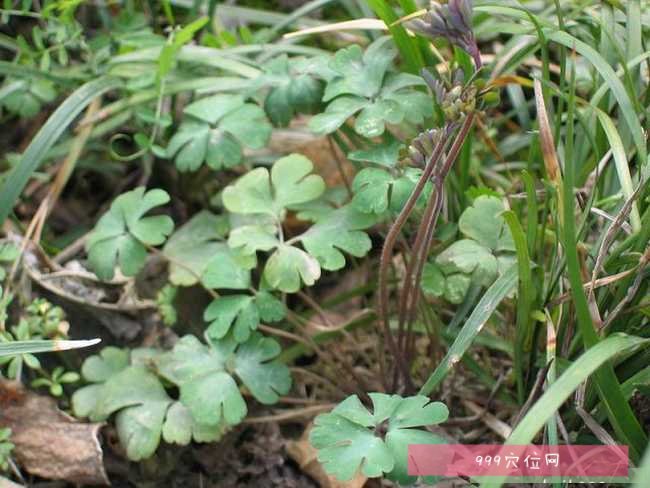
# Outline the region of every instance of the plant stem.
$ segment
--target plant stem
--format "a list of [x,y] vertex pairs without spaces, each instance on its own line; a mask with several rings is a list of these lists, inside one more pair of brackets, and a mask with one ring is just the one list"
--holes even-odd
[[[407,338],[409,336],[416,313],[419,296],[419,285],[426,260],[432,242],[437,220],[442,207],[444,182],[448,173],[458,156],[473,124],[474,118],[474,113],[469,113],[465,119],[449,152],[442,167],[436,167],[431,177],[434,187],[434,193],[430,199],[423,219],[418,231],[413,251],[414,256],[407,266],[404,289],[400,301],[398,333],[400,352],[405,359],[408,367],[409,362],[408,357],[409,347],[406,346],[412,341],[407,341],[403,332],[405,325],[408,326]],[[411,382],[410,375],[404,379],[408,387]]]
[[[405,366],[398,352],[396,343],[390,329],[388,303],[389,298],[388,285],[388,270],[392,257],[392,251],[403,226],[412,212],[418,199],[431,175],[444,149],[446,142],[442,136],[437,143],[429,160],[426,165],[424,170],[414,189],[397,218],[390,228],[385,240],[380,259],[379,278],[379,302],[378,306],[380,321],[383,328],[383,334],[390,350],[397,364],[398,369],[405,375]],[[386,375],[383,380],[386,384]],[[383,352],[379,355],[383,357]]]

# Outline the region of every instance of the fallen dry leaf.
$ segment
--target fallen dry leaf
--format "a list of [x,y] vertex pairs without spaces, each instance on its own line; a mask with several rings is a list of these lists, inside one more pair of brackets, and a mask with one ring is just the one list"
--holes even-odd
[[109,484],[103,463],[101,447],[97,435],[102,424],[78,422],[57,408],[56,403],[52,398],[35,394],[27,390],[19,383],[2,380],[0,384],[0,426],[12,429],[11,441],[15,446],[13,453],[16,460],[23,468],[31,474],[50,479],[64,480],[81,484]]
[[351,480],[347,482],[342,482],[331,476],[327,475],[320,464],[317,460],[317,451],[310,443],[308,439],[312,424],[310,424],[305,430],[301,438],[296,441],[289,441],[285,447],[290,457],[295,460],[303,471],[317,481],[322,488],[361,488],[367,483],[367,478],[359,473]]

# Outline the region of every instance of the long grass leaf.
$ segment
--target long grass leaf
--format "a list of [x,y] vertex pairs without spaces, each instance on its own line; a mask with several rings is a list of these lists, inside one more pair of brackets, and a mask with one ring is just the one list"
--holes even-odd
[[648,484],[648,480],[650,479],[650,446],[648,446],[641,462],[635,473],[633,480],[633,488],[646,488]]
[[513,211],[507,211],[502,214],[510,229],[515,245],[519,270],[518,274],[519,280],[516,320],[515,347],[514,352],[514,364],[518,401],[523,404],[525,394],[524,383],[524,364],[525,366],[524,355],[527,346],[532,343],[533,322],[530,318],[530,311],[534,299],[535,287],[532,277],[531,266],[526,236],[516,215]]
[[[623,334],[614,334],[588,350],[573,363],[541,397],[533,406],[513,431],[504,444],[509,445],[525,445],[531,443],[537,434],[547,422],[578,387],[583,382],[600,367],[617,355],[628,353],[650,343],[650,339],[644,339]],[[500,488],[506,479],[501,478],[495,478],[481,484],[481,488]]]
[[[579,329],[586,350],[596,346],[600,339],[594,327],[589,307],[582,283],[581,266],[578,254],[578,243],[575,220],[575,200],[574,196],[575,162],[573,156],[573,129],[575,105],[575,71],[573,71],[568,106],[565,151],[565,176],[562,183],[561,197],[563,201],[564,222],[561,231],[562,243],[566,257],[568,276]],[[606,364],[594,374],[595,386],[608,414],[608,418],[619,440],[628,445],[632,459],[638,459],[647,444],[647,438],[624,396],[612,366]]]
[[518,274],[517,266],[513,265],[490,286],[475,308],[465,324],[460,331],[456,339],[441,362],[436,368],[422,387],[419,394],[427,396],[436,389],[450,371],[461,359],[488,320],[501,302],[516,286]]
[[647,146],[640,120],[634,108],[634,105],[627,93],[624,86],[612,68],[600,54],[599,52],[584,42],[565,32],[555,32],[548,35],[549,39],[565,46],[570,49],[574,49],[580,54],[588,59],[609,86],[618,103],[621,113],[629,128],[638,151],[638,157],[643,167],[646,164],[647,158]]
[[[627,159],[625,148],[616,127],[610,117],[601,110],[597,109],[596,113],[603,129],[607,137],[611,148],[616,170],[621,187],[626,200],[632,198],[635,189],[632,180]],[[641,222],[637,204],[634,201],[630,215],[630,219],[633,231],[638,232],[641,227]]]
[[92,100],[102,95],[106,92],[121,86],[123,81],[113,77],[101,77],[87,83],[76,90],[62,103],[41,128],[26,149],[17,165],[12,169],[0,188],[0,222],[5,222],[19,196],[32,174],[39,166],[47,153],[77,116]]
[[412,73],[418,73],[424,65],[422,55],[415,40],[409,36],[405,28],[401,25],[391,25],[400,18],[386,0],[367,0],[368,5],[372,8],[375,13],[386,25],[390,26],[389,30],[402,56],[408,70]]
[[67,350],[88,347],[99,343],[101,339],[93,339],[89,340],[31,340],[0,343],[0,357],[7,356],[13,356],[23,354],[32,354],[46,352],[62,351]]

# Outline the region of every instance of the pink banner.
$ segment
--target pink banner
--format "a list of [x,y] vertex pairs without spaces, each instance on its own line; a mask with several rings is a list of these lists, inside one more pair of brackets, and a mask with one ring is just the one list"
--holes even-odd
[[408,475],[458,477],[496,476],[517,477],[560,477],[564,478],[593,477],[627,477],[629,466],[628,447],[619,445],[561,445],[557,446],[517,445],[493,445],[489,444],[471,445],[454,444],[424,445],[408,445]]

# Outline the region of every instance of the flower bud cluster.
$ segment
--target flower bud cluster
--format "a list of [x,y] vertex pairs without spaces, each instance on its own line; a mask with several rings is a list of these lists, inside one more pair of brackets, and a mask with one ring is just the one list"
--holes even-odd
[[430,129],[419,134],[411,143],[408,149],[408,155],[414,166],[419,167],[425,166],[426,160],[430,157],[433,152],[434,148],[438,143],[442,136],[442,130],[434,128],[435,129]]
[[409,21],[407,25],[414,31],[433,38],[444,38],[469,53],[474,58],[477,68],[481,67],[481,62],[475,37],[472,28],[472,0],[450,0],[445,4],[431,0],[429,9],[423,16]]

